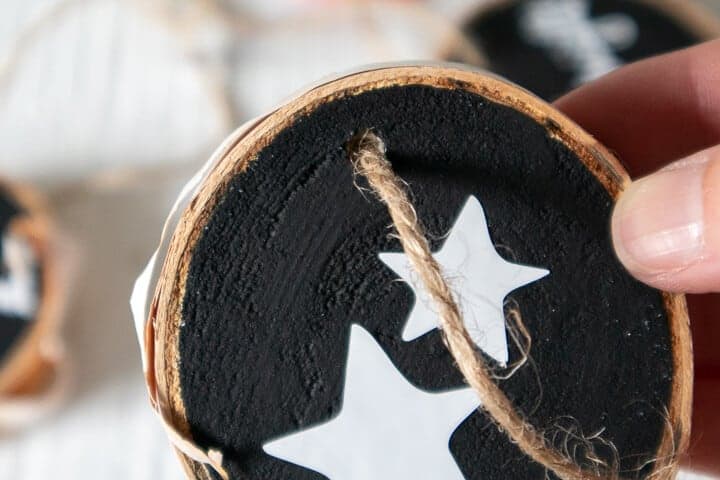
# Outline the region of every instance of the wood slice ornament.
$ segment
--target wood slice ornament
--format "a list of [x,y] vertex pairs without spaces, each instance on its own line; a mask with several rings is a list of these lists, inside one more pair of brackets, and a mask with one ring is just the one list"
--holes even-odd
[[[412,478],[504,479],[559,478],[671,478],[688,439],[692,383],[691,348],[684,297],[648,288],[628,276],[613,254],[608,224],[614,201],[631,180],[610,152],[553,108],[525,91],[493,76],[450,65],[381,66],[325,82],[236,132],[185,189],[166,224],[161,247],[135,287],[133,308],[144,348],[144,362],[152,403],[159,412],[191,478],[323,479]],[[460,309],[443,304],[442,284]],[[442,275],[427,275],[435,261]],[[433,257],[422,257],[425,238]],[[375,151],[363,145],[375,138]]]
[[467,45],[448,45],[442,55],[446,59],[479,65],[502,75],[546,99],[552,100],[588,81],[596,78],[624,64],[659,54],[691,46],[720,36],[720,21],[714,14],[699,6],[693,0],[494,0],[471,12],[463,23],[462,29],[468,39],[479,51],[470,58],[466,55]]
[[60,335],[60,323],[64,302],[64,290],[60,277],[54,232],[40,197],[28,188],[0,181],[0,434],[23,426],[42,417],[57,406],[63,395],[67,378],[65,355]]

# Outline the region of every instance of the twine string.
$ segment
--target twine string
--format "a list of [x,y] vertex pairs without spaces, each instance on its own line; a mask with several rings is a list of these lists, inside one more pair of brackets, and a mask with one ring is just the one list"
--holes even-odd
[[[467,382],[479,395],[482,407],[494,421],[526,455],[563,480],[620,480],[617,464],[609,465],[591,451],[585,453],[591,469],[583,468],[567,454],[555,448],[514,406],[510,400],[494,381],[493,375],[475,346],[464,324],[460,309],[439,265],[433,256],[416,212],[407,194],[406,185],[394,172],[386,154],[386,148],[383,140],[369,130],[357,137],[349,151],[355,174],[365,177],[373,192],[387,208],[402,247],[438,312],[440,326],[447,346]],[[658,480],[673,478],[677,460],[667,459],[668,464],[663,466],[656,465],[655,472],[651,477]]]

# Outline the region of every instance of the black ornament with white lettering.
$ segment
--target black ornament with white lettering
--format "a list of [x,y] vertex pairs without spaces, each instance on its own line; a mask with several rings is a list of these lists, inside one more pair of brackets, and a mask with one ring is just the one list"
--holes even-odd
[[43,199],[31,188],[0,180],[0,432],[4,434],[23,428],[43,418],[60,406],[66,391],[67,369],[64,344],[60,336],[61,318],[68,279],[61,271],[60,265],[67,266],[67,261],[57,249],[56,236],[53,225],[47,213]]
[[[712,13],[702,10],[690,0],[504,0],[490,4],[471,16],[463,28],[465,34],[479,50],[485,62],[483,66],[513,81],[546,99],[553,100],[581,84],[598,77],[624,64],[659,54],[687,47],[720,35],[720,27]],[[456,62],[465,60],[456,49],[450,49],[448,57]]]
[[[7,357],[33,324],[35,320],[35,300],[39,294],[39,265],[27,265],[26,260],[34,255],[33,246],[21,235],[13,231],[13,225],[27,215],[11,192],[0,185],[0,364]],[[29,266],[29,270],[24,269]]]
[[[487,362],[501,374],[522,355],[503,323],[503,312],[519,311],[532,339],[529,363],[498,384],[533,426],[542,431],[557,448],[568,448],[581,464],[589,446],[610,464],[614,447],[626,478],[646,478],[653,470],[652,460],[685,443],[689,413],[689,340],[683,298],[657,291],[632,280],[614,257],[608,229],[613,200],[629,179],[611,154],[572,123],[530,95],[499,80],[453,67],[391,67],[360,73],[315,88],[236,137],[202,183],[176,227],[160,276],[152,312],[155,328],[155,376],[180,430],[188,430],[199,446],[221,450],[231,479],[337,480],[398,477],[500,480],[543,479],[546,470],[531,460],[483,414],[445,345],[423,291],[412,283],[412,270],[403,270],[401,244],[391,236],[389,212],[354,175],[348,156],[349,141],[362,130],[371,129],[385,141],[394,170],[406,183],[436,255],[462,302],[464,318]],[[212,469],[185,459],[195,478],[217,478]],[[499,319],[500,331],[490,328]]]

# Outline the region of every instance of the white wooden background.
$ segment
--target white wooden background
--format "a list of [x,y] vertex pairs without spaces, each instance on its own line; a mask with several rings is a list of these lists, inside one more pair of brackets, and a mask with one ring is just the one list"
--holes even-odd
[[451,31],[451,21],[478,2],[433,0],[429,3],[435,15],[402,4],[384,8],[349,5],[310,11],[301,0],[239,0],[236,22],[221,21],[213,12],[210,0],[3,0],[0,10],[0,174],[26,180],[40,187],[48,196],[55,215],[77,250],[76,284],[67,316],[66,335],[75,366],[75,387],[62,412],[26,432],[0,440],[0,480],[179,479],[183,476],[146,399],[137,345],[127,303],[132,282],[156,244],[163,219],[182,183],[234,126],[283,100],[310,81],[363,64],[381,61],[432,58]]

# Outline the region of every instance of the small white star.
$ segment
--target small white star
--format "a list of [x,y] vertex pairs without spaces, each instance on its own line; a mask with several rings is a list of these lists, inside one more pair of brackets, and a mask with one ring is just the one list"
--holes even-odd
[[265,453],[323,474],[331,480],[395,480],[399,478],[430,478],[452,480],[460,480],[464,478],[449,449],[449,441],[454,431],[480,404],[476,394],[469,388],[443,393],[431,393],[420,390],[409,383],[396,368],[370,334],[359,326],[352,325],[341,413],[337,417],[325,423],[267,443],[263,446]]
[[24,242],[11,236],[6,236],[2,239],[3,247],[2,251],[7,272],[6,278],[0,278],[0,313],[21,317],[29,320],[33,317],[37,308],[37,298],[35,278],[35,259],[31,248]]
[[[511,291],[549,275],[548,270],[524,266],[507,262],[497,252],[490,237],[484,212],[479,202],[474,196],[470,196],[457,219],[441,249],[433,254],[450,282],[459,302],[466,327],[476,345],[502,365],[506,365],[508,361],[507,337],[503,307],[504,299]],[[405,281],[409,283],[415,294],[416,300],[402,333],[403,341],[410,341],[438,327],[437,315],[415,271],[404,253],[380,253],[379,258]]]

